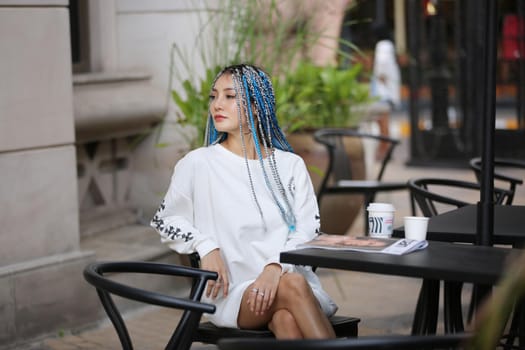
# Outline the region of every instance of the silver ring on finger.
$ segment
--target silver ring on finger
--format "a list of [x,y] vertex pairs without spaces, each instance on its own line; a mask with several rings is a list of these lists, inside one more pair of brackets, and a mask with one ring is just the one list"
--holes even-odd
[[252,288],[252,290],[251,291],[255,293],[258,293],[258,289],[256,288]]
[[266,294],[263,292],[259,292],[257,293],[261,296],[264,296]]

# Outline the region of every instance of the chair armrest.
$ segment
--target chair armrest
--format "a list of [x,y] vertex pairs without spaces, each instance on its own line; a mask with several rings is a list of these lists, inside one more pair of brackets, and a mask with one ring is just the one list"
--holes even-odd
[[[215,313],[215,306],[211,304],[202,303],[198,301],[202,295],[207,281],[211,279],[217,279],[217,273],[209,271],[188,267],[149,262],[98,262],[87,265],[84,271],[84,276],[86,280],[97,288],[130,299],[156,305],[179,309],[185,309],[198,312]],[[105,273],[116,273],[120,273],[124,272],[129,273],[143,273],[176,276],[196,278],[196,288],[201,293],[195,293],[193,300],[185,299],[128,286],[110,279],[104,276]]]

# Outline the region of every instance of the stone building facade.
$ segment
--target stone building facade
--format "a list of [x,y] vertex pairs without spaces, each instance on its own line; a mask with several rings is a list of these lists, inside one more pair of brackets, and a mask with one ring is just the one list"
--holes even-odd
[[[160,201],[175,162],[185,150],[186,145],[179,130],[173,127],[158,128],[162,120],[170,119],[169,92],[169,82],[171,44],[192,45],[190,30],[194,11],[204,2],[175,1],[97,0],[79,1],[84,28],[89,29],[82,45],[88,49],[83,72],[73,74],[69,2],[65,0],[0,0],[0,175],[0,348],[10,348],[37,337],[74,329],[99,320],[103,315],[94,289],[83,280],[82,270],[90,261],[107,257],[170,261],[167,252],[144,224]],[[168,146],[160,148],[154,145],[163,140],[169,140]],[[139,244],[151,236],[154,244]]]

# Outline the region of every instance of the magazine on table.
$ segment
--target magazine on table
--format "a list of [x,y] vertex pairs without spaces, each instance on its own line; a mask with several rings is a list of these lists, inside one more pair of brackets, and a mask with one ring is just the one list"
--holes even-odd
[[297,248],[318,248],[336,250],[345,250],[400,255],[427,248],[429,242],[425,240],[421,241],[403,238],[381,238],[362,236],[355,236],[339,235],[322,233],[311,241],[298,245]]

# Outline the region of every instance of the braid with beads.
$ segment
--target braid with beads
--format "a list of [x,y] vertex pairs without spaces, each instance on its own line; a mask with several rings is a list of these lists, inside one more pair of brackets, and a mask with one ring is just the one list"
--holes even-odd
[[[247,172],[251,190],[251,194],[266,229],[266,225],[263,213],[256,195],[253,183],[251,170],[249,166],[246,149],[242,118],[243,113],[248,119],[249,131],[254,141],[256,152],[265,183],[270,192],[275,203],[279,210],[281,216],[288,226],[290,232],[294,232],[296,228],[296,219],[289,199],[286,193],[279,174],[273,149],[279,149],[284,151],[293,152],[292,148],[278,124],[275,108],[275,97],[273,87],[269,77],[262,69],[251,65],[241,64],[224,68],[216,77],[213,83],[213,87],[218,78],[227,73],[231,74],[235,90],[242,146]],[[211,112],[208,112],[205,140],[205,146],[216,144],[222,142],[227,138],[227,134],[219,132],[215,129]]]

